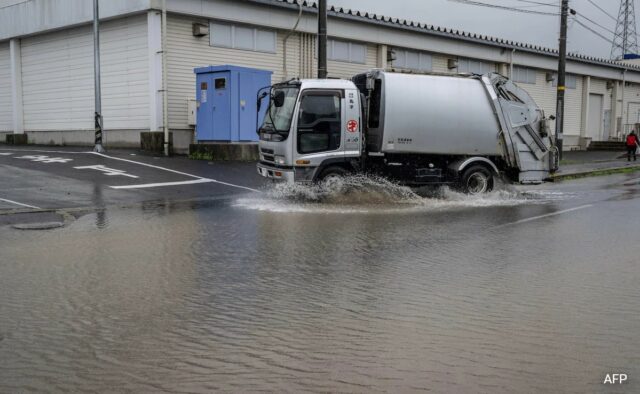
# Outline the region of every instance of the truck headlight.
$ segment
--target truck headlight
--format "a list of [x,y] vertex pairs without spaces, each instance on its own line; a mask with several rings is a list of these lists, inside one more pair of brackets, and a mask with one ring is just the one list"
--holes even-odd
[[285,165],[286,163],[285,158],[284,156],[280,156],[276,155],[275,157],[274,155],[274,160],[276,164],[281,165]]

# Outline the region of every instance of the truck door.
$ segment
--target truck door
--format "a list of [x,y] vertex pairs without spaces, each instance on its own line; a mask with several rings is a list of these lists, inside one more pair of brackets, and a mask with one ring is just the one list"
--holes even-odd
[[345,92],[345,132],[343,137],[344,143],[344,149],[345,155],[354,156],[359,156],[361,152],[362,140],[361,142],[362,137],[361,133],[362,121],[361,117],[362,113],[362,109],[360,103],[360,94],[358,90],[353,90],[347,89]]
[[[312,154],[319,159],[326,155],[317,155],[326,152],[328,156],[338,156],[343,147],[342,123],[343,115],[343,92],[339,90],[314,90],[303,91],[301,96],[298,114],[297,127],[297,139],[296,148],[299,157]],[[321,164],[318,162],[310,164]]]

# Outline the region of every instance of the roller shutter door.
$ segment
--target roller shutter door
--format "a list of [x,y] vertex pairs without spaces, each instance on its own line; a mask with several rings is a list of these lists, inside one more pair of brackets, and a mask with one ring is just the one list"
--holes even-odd
[[[29,131],[48,130],[92,130],[94,126],[93,36],[90,25],[22,39],[23,95],[25,129]],[[102,106],[105,129],[149,129],[149,94],[146,27],[146,16],[137,16],[103,23],[101,27],[101,50]]]

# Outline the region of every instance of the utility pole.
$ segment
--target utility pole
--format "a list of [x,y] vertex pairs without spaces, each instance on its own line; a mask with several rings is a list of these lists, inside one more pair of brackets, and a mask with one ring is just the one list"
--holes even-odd
[[95,142],[94,151],[100,153],[106,152],[102,145],[103,129],[103,121],[101,113],[101,92],[100,69],[100,59],[99,36],[99,0],[93,0],[94,15],[93,25],[94,47],[94,75],[95,111],[94,115],[95,125]]
[[168,93],[167,60],[167,13],[166,0],[162,0],[162,8],[161,25],[162,32],[161,36],[162,58],[163,108],[163,138],[164,142],[163,145],[164,155],[168,157],[170,153],[169,144],[169,136],[168,113]]
[[559,159],[562,160],[563,140],[564,106],[565,93],[566,65],[566,53],[567,31],[567,22],[569,9],[568,0],[562,0],[561,7],[561,20],[559,46],[559,57],[557,81],[557,97],[556,114],[555,133],[556,145],[558,149]]
[[328,74],[327,69],[327,0],[318,0],[318,9],[319,13],[318,18],[318,79],[326,79]]

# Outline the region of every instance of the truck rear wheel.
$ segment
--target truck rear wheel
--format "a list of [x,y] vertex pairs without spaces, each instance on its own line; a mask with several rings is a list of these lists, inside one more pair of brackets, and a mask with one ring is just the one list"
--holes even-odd
[[332,184],[338,182],[346,176],[348,172],[344,168],[336,166],[332,166],[323,170],[319,176],[318,179],[319,182],[323,182],[328,184]]
[[469,168],[470,169],[465,170],[461,179],[461,188],[464,193],[474,195],[489,192],[493,189],[494,179],[493,174],[485,166],[477,165]]

